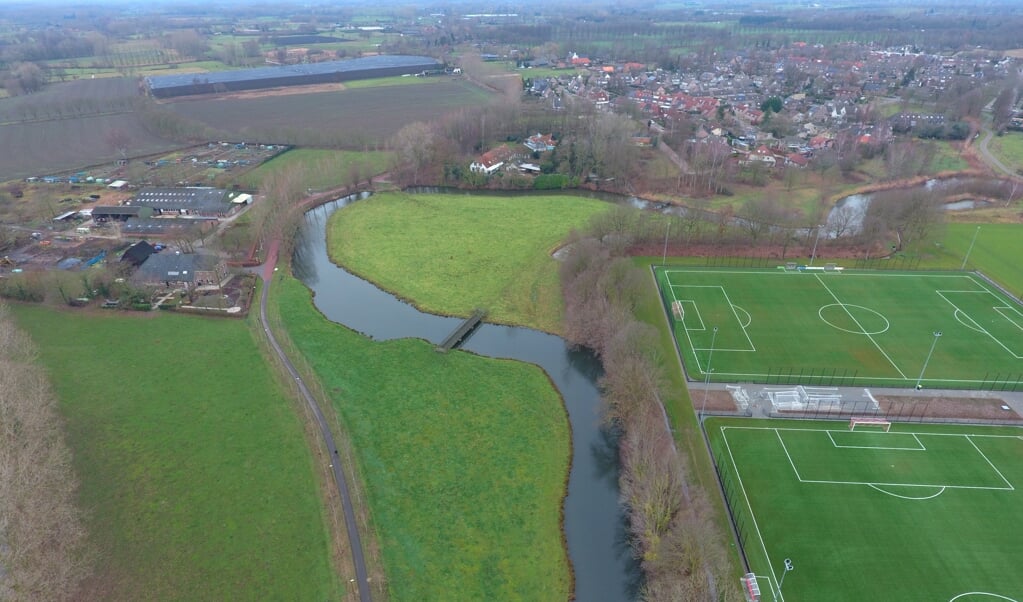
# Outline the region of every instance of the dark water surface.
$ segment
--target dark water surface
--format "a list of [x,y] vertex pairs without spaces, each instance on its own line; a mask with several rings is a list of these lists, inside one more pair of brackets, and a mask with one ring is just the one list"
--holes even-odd
[[[462,347],[466,350],[489,357],[514,359],[535,364],[545,370],[563,397],[572,429],[572,464],[564,510],[564,521],[569,557],[574,569],[576,599],[582,602],[629,600],[635,599],[640,573],[626,540],[624,516],[618,502],[618,459],[615,438],[601,426],[599,394],[596,383],[601,374],[600,362],[587,350],[573,349],[560,337],[525,328],[483,324]],[[315,306],[329,319],[379,340],[414,337],[439,344],[462,320],[424,313],[333,264],[328,257],[326,246],[326,226],[329,215],[356,199],[345,198],[307,212],[296,246],[293,265],[297,277],[313,290]]]

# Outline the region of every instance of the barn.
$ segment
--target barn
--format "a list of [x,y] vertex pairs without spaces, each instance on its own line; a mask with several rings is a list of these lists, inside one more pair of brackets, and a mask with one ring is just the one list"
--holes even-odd
[[420,73],[442,68],[442,64],[431,57],[407,55],[379,55],[354,59],[306,64],[275,66],[217,72],[151,76],[145,78],[147,88],[153,97],[164,98],[200,94],[217,93],[291,86],[341,82],[353,80]]

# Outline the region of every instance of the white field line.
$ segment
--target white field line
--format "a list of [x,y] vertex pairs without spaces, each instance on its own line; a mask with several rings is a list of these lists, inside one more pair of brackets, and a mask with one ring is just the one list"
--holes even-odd
[[775,429],[775,433],[789,461],[795,475],[800,482],[804,482],[804,481],[798,472],[793,460],[790,455],[778,429]]
[[[912,434],[928,436],[975,437],[1017,439],[1023,440],[1023,435],[1007,435],[964,433],[949,433],[910,431],[898,431],[892,434]],[[741,430],[768,430],[781,431],[804,432],[826,432],[833,429],[803,428],[781,427],[755,426],[740,426],[730,425],[722,428]],[[969,425],[977,427],[1004,428],[1004,426],[996,425]]]
[[902,371],[895,363],[892,359],[874,339],[871,335],[866,334],[866,330],[846,307],[846,306],[823,281],[819,275],[814,275],[818,281],[839,305],[843,307],[847,314],[865,335],[874,345],[878,350],[891,364],[904,379],[908,379]]
[[947,489],[942,485],[937,492],[929,496],[921,497],[916,497],[906,496],[887,491],[875,485],[871,484],[870,487],[880,492],[897,498],[914,501],[922,501],[935,498],[942,494]]
[[[746,427],[728,426],[721,429],[730,428],[752,430],[773,430],[782,446],[797,479],[802,483],[848,485],[875,486],[928,487],[943,487],[949,489],[1007,491],[1015,491],[1011,484],[969,437],[973,435],[958,433],[897,433],[902,434],[946,436],[954,436],[966,438],[1005,483],[1007,487],[974,486],[966,485],[953,485],[938,483],[907,483],[822,480],[804,479],[799,473],[779,431],[812,432],[821,432],[830,433],[829,429],[806,429],[763,427]],[[988,435],[975,435],[977,436],[997,438],[1017,438],[1014,436]],[[912,449],[892,448],[901,451],[921,451]]]
[[918,444],[920,445],[921,449],[926,450],[926,448],[919,438],[918,438],[916,433],[911,433],[915,439],[916,439]]
[[731,309],[736,321],[740,326],[750,345],[753,351],[756,351],[756,347],[752,341],[745,326],[742,326],[742,321],[736,311],[736,306],[731,301],[724,287],[720,287],[725,299]]
[[[840,272],[833,272],[828,275],[840,275],[844,278],[855,277],[900,278],[918,278],[925,277],[929,279],[933,278],[966,279],[979,285],[971,276],[960,274],[946,274],[894,273],[881,273],[868,271],[852,272],[844,270]],[[693,273],[706,274],[751,274],[767,276],[791,276],[794,272],[782,272],[778,270],[740,270],[736,269],[714,270],[700,268],[694,269],[677,269],[668,270],[664,273],[674,273],[689,274]],[[820,274],[801,272],[805,275],[818,275]]]
[[[920,442],[918,438],[916,440],[919,446],[915,448],[905,447],[866,446],[841,445],[836,442],[831,434],[833,432],[840,432],[844,433],[847,431],[826,431],[827,434],[835,448],[842,449],[866,449],[881,450],[904,451],[927,451]],[[888,432],[883,434],[907,434],[905,433],[892,433]],[[877,435],[882,433],[873,433]],[[915,434],[911,436],[915,438]]]
[[682,320],[683,326],[686,330],[704,331],[706,330],[706,326],[699,311],[697,303],[692,300],[687,300],[683,299],[676,302],[684,304],[691,305],[693,309],[692,310],[699,321],[701,327],[697,328],[689,328],[686,324],[685,315]]
[[[702,367],[699,356],[691,337],[689,333],[689,329],[687,329],[683,320],[682,326],[688,342],[689,348],[693,350],[693,356],[696,363],[696,367],[700,374],[705,376],[707,374]],[[675,294],[675,285],[670,284],[670,280],[666,275],[673,301],[676,302],[680,301]]]
[[1005,477],[983,452],[979,448],[972,440],[969,435],[964,435],[967,440],[977,451],[992,468],[1002,479],[1008,486],[1010,490],[1014,490],[1014,488],[1011,484]]
[[[785,373],[764,373],[742,372],[727,372],[715,370],[715,374],[719,376],[723,376],[767,379],[769,377],[774,379],[787,374]],[[890,381],[895,383],[904,382],[914,382],[909,378],[873,376],[856,374],[855,377],[858,382],[865,379],[871,381]],[[962,379],[940,378],[940,382],[974,384],[985,383],[992,382],[978,379]],[[815,373],[812,375],[804,372],[803,377],[808,378],[823,378],[828,377],[831,373]],[[835,373],[834,378],[839,379],[843,378],[842,374]],[[799,372],[794,372],[790,375],[795,378],[800,376]],[[852,378],[853,375],[845,374],[844,378]],[[744,351],[742,350],[725,350],[728,351]],[[1010,384],[1015,381],[1004,381]],[[715,348],[715,352],[722,349]]]
[[[993,309],[1020,330],[1023,330],[1023,326],[1015,320],[1023,318],[1023,315],[1016,308],[1008,306],[994,306]],[[1010,310],[1015,316],[1011,317],[1001,310]]]
[[[744,487],[738,466],[734,459],[727,436],[726,429],[733,428],[726,426],[721,426],[722,436],[727,450],[741,490],[748,509],[750,513],[750,517],[760,541],[762,550],[767,561],[774,583],[778,582],[776,574],[761,533],[754,513],[747,494]],[[780,602],[784,602],[784,598],[779,591]],[[774,595],[772,590],[772,596]]]
[[[968,317],[978,327],[979,331],[991,338],[996,344],[1000,346],[1010,355],[1017,359],[1023,359],[1023,357],[1011,350],[993,334],[981,325],[967,312],[958,307],[955,303],[945,296],[944,293],[956,293],[963,294],[967,293],[976,294],[986,294],[991,296],[998,300],[998,297],[988,290],[973,291],[953,290],[935,290],[937,294],[959,312]],[[1016,323],[999,312],[998,308],[993,306],[992,308],[1012,323]]]

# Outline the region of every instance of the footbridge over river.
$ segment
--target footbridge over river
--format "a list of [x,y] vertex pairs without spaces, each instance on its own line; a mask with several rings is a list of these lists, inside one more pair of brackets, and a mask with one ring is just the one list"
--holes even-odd
[[439,352],[446,352],[458,346],[472,335],[473,332],[478,328],[486,314],[485,310],[477,309],[472,315],[467,318],[435,348]]

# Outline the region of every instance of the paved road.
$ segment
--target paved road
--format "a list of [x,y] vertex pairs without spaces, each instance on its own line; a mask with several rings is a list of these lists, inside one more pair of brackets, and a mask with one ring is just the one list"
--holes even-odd
[[335,482],[342,504],[345,523],[355,571],[360,602],[370,602],[371,598],[368,577],[358,528],[349,490],[333,436],[316,400],[306,386],[298,372],[278,343],[269,326],[266,307],[268,295],[276,265],[279,241],[275,240],[270,245],[261,275],[264,283],[260,303],[259,317],[266,336],[271,346],[297,385],[304,399],[312,411],[329,454]]
[[982,157],[986,163],[996,171],[999,171],[1008,176],[1012,176],[1016,175],[1014,171],[1006,166],[996,157],[991,153],[988,147],[990,141],[994,133],[990,130],[984,130],[983,136],[977,147]]

